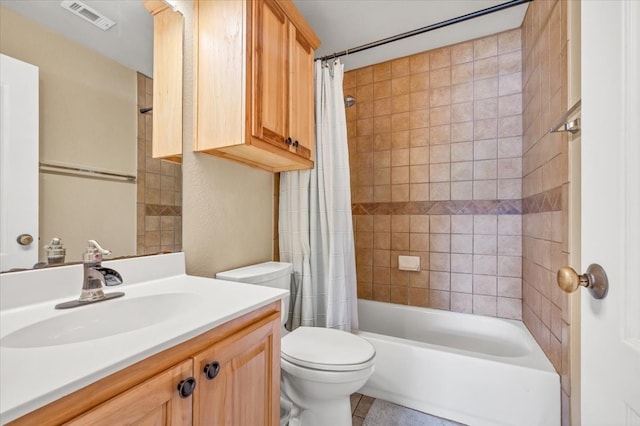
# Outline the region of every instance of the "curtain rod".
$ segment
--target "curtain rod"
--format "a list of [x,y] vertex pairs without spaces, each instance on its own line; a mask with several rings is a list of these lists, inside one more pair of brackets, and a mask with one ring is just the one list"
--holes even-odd
[[339,52],[323,56],[314,60],[326,60],[348,55],[369,49],[417,35],[418,35],[468,20],[496,12],[533,1],[534,0],[511,0],[511,1],[487,8],[437,23],[433,24],[417,29],[379,40]]

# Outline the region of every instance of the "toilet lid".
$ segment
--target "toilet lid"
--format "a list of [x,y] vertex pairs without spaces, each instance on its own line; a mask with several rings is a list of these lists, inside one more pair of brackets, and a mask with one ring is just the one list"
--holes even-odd
[[348,371],[366,368],[373,363],[375,352],[373,345],[363,338],[344,331],[315,327],[300,327],[282,338],[281,345],[281,354],[282,358],[296,365],[308,368],[331,371]]

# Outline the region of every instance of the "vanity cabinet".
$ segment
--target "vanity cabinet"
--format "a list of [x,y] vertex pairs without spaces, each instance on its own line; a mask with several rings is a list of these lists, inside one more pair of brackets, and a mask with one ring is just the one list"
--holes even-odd
[[274,172],[289,170],[309,169],[313,167],[314,137],[314,80],[313,55],[320,41],[290,0],[195,1],[195,128],[194,150],[226,158]]
[[[209,426],[233,424],[238,425],[279,425],[280,369],[280,300],[215,328],[188,341],[139,362],[9,423],[11,425],[53,425],[66,424],[75,426],[132,424],[139,425],[196,425]],[[190,388],[192,379],[196,388]]]
[[70,426],[110,426],[119,424],[154,425],[186,425],[191,423],[192,415],[192,402],[190,398],[182,398],[177,390],[178,385],[192,376],[193,361],[189,359],[141,383],[106,402],[77,417],[66,424]]
[[194,414],[198,421],[193,424],[208,425],[279,425],[279,395],[277,407],[272,404],[273,396],[272,389],[279,388],[280,372],[279,357],[280,340],[274,341],[274,327],[280,328],[280,321],[257,324],[212,346],[193,357],[195,369],[199,376],[198,387],[194,395]]

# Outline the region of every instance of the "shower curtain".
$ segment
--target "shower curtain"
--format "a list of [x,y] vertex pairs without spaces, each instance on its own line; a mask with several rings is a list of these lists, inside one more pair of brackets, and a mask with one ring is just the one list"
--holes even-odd
[[326,64],[316,63],[316,103],[315,107],[316,139],[315,167],[311,170],[287,172],[281,173],[280,187],[279,230],[280,261],[293,263],[292,294],[292,313],[287,328],[293,329],[300,325],[334,328],[348,331],[358,326],[354,240],[351,211],[350,176],[343,88],[343,66],[339,60]]

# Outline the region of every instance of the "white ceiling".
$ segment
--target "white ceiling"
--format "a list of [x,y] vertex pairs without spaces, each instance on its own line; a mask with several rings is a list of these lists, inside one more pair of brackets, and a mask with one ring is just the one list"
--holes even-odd
[[[323,42],[316,54],[317,57],[348,49],[506,2],[505,0],[293,0]],[[117,23],[109,31],[103,31],[60,7],[60,0],[0,0],[0,4],[65,36],[97,51],[133,69],[152,77],[153,19],[139,0],[81,0],[86,4]],[[395,58],[515,28],[521,25],[527,8],[525,4],[424,34],[344,57],[345,69],[353,69]]]
[[117,23],[107,31],[103,31],[89,22],[71,13],[60,6],[61,0],[0,0],[0,5],[16,12],[23,16],[35,21],[51,30],[94,50],[148,76],[152,76],[153,52],[153,19],[140,0],[80,0],[85,4]]
[[[437,23],[500,4],[509,2],[503,0],[293,0],[323,43],[316,53],[316,57],[327,55]],[[498,12],[371,49],[342,57],[346,69],[353,69],[420,52],[480,37],[519,27],[522,23],[528,6],[528,3]]]

